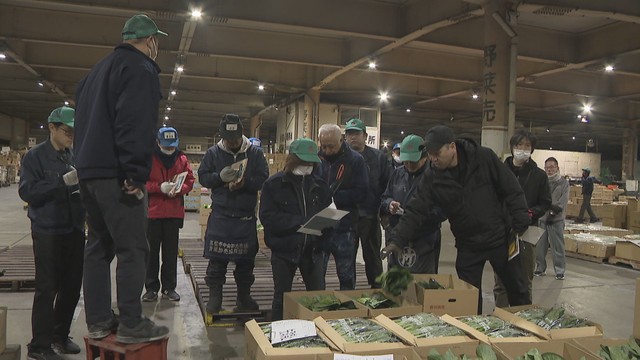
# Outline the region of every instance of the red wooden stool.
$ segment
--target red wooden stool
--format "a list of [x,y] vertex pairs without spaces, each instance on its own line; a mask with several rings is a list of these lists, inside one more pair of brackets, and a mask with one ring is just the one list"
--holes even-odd
[[112,334],[105,338],[98,340],[89,338],[85,336],[84,338],[86,349],[86,360],[93,360],[97,358],[101,360],[167,360],[167,351],[168,337],[157,341],[135,344],[124,344],[116,342],[116,335]]

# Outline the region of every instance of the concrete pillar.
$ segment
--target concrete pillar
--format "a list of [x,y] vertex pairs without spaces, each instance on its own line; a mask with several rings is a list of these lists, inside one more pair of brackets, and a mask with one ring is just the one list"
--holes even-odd
[[622,155],[622,172],[621,176],[622,180],[635,180],[635,169],[637,162],[638,141],[637,132],[637,127],[634,122],[631,127],[623,130]]
[[319,90],[312,89],[309,90],[304,98],[304,112],[303,127],[304,129],[303,136],[315,140],[317,136],[318,122],[319,105],[320,99],[320,94]]
[[[481,96],[483,102],[482,117],[482,131],[481,144],[494,150],[499,157],[509,152],[508,142],[513,130],[515,119],[515,70],[517,51],[516,35],[513,29],[505,19],[510,8],[509,3],[503,0],[495,0],[484,5],[485,12],[484,31],[485,42],[484,55],[484,66]],[[509,106],[511,100],[511,110]]]
[[260,115],[256,115],[250,118],[250,132],[248,137],[253,137],[260,138],[260,130],[261,120],[259,116]]

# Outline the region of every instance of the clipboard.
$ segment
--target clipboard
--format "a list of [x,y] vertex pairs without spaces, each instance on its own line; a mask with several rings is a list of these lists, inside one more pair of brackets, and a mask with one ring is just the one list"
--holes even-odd
[[245,158],[245,159],[239,161],[232,164],[231,167],[234,170],[236,170],[236,178],[232,182],[238,183],[238,182],[242,181],[243,178],[247,167],[248,159],[249,158]]
[[341,219],[349,213],[348,211],[340,210],[333,208],[329,206],[316,214],[298,229],[297,232],[310,235],[318,236],[322,236],[322,230],[331,227],[335,226]]
[[180,191],[186,179],[188,172],[186,171],[175,175],[172,181],[174,185],[172,189],[173,193],[178,194]]

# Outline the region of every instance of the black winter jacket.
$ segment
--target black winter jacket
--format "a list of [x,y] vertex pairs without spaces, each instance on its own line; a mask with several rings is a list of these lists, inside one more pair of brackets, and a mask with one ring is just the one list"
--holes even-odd
[[337,209],[348,211],[351,213],[341,219],[335,231],[342,232],[352,230],[358,214],[357,207],[365,201],[369,184],[367,167],[363,157],[358,153],[350,148],[344,141],[338,154],[330,159],[325,157],[323,153],[318,153],[322,160],[321,166],[316,167],[313,172],[320,176],[323,180],[327,182],[334,192],[333,199]]
[[261,192],[259,215],[261,223],[264,227],[265,243],[271,249],[274,256],[278,256],[297,264],[306,248],[321,249],[320,237],[302,234],[296,231],[314,215],[331,204],[331,192],[328,185],[321,179],[315,175],[299,176],[289,173],[279,172],[265,182]]
[[361,154],[363,157],[367,166],[369,178],[369,187],[365,201],[359,208],[360,215],[376,215],[379,211],[381,201],[381,197],[386,188],[390,177],[391,169],[391,165],[387,156],[380,151],[366,145],[365,148]]
[[18,190],[20,198],[28,203],[28,216],[31,221],[32,232],[51,235],[69,234],[73,231],[84,231],[84,211],[79,194],[79,186],[65,186],[62,176],[70,170],[73,163],[73,155],[69,149],[63,152],[56,151],[49,139],[31,149],[22,160],[19,189]]
[[504,162],[514,174],[524,192],[528,208],[531,214],[531,225],[536,225],[539,219],[544,215],[551,205],[551,196],[548,177],[544,170],[540,169],[534,160],[530,159],[519,168],[513,165],[513,157],[508,157]]
[[[208,149],[203,158],[198,170],[199,181],[201,185],[211,190],[212,207],[214,211],[232,217],[246,217],[255,215],[257,200],[257,194],[268,177],[268,166],[262,149],[250,144],[247,138],[243,136],[243,143],[240,150],[235,154],[225,148],[222,141]],[[246,158],[248,159],[243,179],[245,183],[243,187],[234,191],[230,191],[226,183],[221,180],[219,174],[222,169]]]
[[459,168],[466,170],[461,175],[461,183],[454,179],[450,169],[440,170],[431,167],[424,175],[416,193],[405,208],[405,212],[391,234],[390,241],[403,248],[421,227],[433,206],[439,206],[450,221],[451,229],[455,237],[455,247],[469,251],[492,249],[506,244],[509,231],[509,221],[506,217],[504,207],[508,209],[513,230],[518,233],[524,233],[530,222],[527,212],[526,200],[524,194],[512,172],[505,166],[491,149],[479,146],[475,141],[468,139],[457,139],[455,142],[458,154]]
[[160,69],[153,60],[129,44],[119,44],[112,53],[95,65],[87,76],[77,85],[76,97],[74,150],[76,155],[76,167],[80,179],[109,178],[128,179],[139,188],[143,187],[148,179],[151,167],[152,152],[155,147],[159,102],[162,96],[158,76]]

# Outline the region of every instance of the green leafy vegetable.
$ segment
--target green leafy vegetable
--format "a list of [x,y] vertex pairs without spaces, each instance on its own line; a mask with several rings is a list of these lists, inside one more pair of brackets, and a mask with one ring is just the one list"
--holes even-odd
[[341,302],[335,295],[331,294],[316,295],[318,296],[309,297],[305,296],[298,298],[298,302],[302,305],[310,310],[315,312],[340,310],[357,309],[353,301]]
[[582,327],[586,326],[588,323],[587,319],[579,318],[566,312],[565,308],[561,306],[557,307],[547,308],[531,308],[514,313],[518,316],[526,320],[530,321],[547,330],[556,329]]
[[396,336],[381,326],[370,319],[356,318],[348,318],[344,319],[332,320],[327,321],[331,327],[339,333],[343,338],[349,342],[358,343],[379,343],[402,342]]
[[355,300],[360,303],[370,308],[375,309],[380,309],[398,307],[398,305],[392,300],[388,298],[380,291],[376,291],[370,295],[366,293],[363,294]]
[[531,335],[527,332],[515,327],[511,324],[497,317],[490,315],[473,315],[475,316],[470,316],[458,318],[457,319],[490,337],[494,338],[517,337],[524,337]]
[[465,334],[461,330],[443,321],[436,315],[428,313],[421,313],[416,315],[406,316],[394,320],[396,323],[413,335],[419,338],[432,338],[452,336],[462,336]]
[[[458,357],[449,349],[444,355],[440,355],[436,349],[431,349],[427,357],[428,360],[471,360],[472,358],[464,354]],[[487,345],[483,344],[476,347],[476,355],[479,360],[497,360],[497,356],[491,347]]]
[[601,345],[599,356],[605,360],[619,360],[640,359],[640,347],[635,339],[632,337],[627,344],[622,345],[618,346],[609,346]]
[[391,294],[395,296],[399,296],[402,292],[402,291],[406,290],[413,277],[409,271],[409,270],[398,266],[394,266],[387,271],[376,278],[376,281],[381,285],[382,289]]

